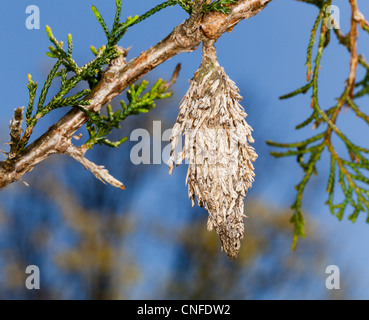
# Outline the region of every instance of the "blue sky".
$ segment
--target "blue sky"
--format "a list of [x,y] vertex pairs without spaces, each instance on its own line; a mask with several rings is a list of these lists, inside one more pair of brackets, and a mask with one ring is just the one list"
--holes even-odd
[[[270,204],[281,207],[289,206],[293,201],[295,194],[293,187],[302,175],[294,159],[275,160],[268,153],[272,150],[265,146],[265,140],[284,141],[295,141],[312,133],[310,128],[298,133],[293,128],[309,115],[309,99],[306,95],[287,101],[280,101],[278,97],[297,88],[305,83],[305,55],[311,28],[317,13],[316,7],[292,0],[274,0],[266,9],[255,17],[238,25],[231,33],[223,36],[216,44],[219,61],[229,75],[238,85],[244,98],[243,104],[248,114],[248,122],[254,128],[256,140],[255,148],[261,151],[256,167],[257,178],[250,195],[261,197]],[[2,75],[0,82],[1,105],[0,112],[0,145],[8,141],[8,124],[14,108],[26,104],[28,100],[26,85],[28,72],[32,74],[34,80],[42,83],[53,61],[45,55],[49,44],[44,25],[50,25],[57,39],[65,41],[68,33],[73,34],[75,59],[80,65],[90,60],[92,55],[88,49],[92,43],[96,48],[105,43],[105,37],[90,9],[91,4],[97,5],[106,21],[112,21],[114,13],[114,0],[45,1],[3,0],[0,32]],[[357,278],[352,280],[353,298],[369,298],[369,251],[363,248],[369,241],[368,226],[363,215],[355,225],[345,220],[340,222],[332,216],[324,205],[326,198],[325,191],[326,157],[321,164],[322,177],[313,180],[308,191],[313,201],[304,204],[318,223],[320,231],[326,239],[330,252],[331,264],[339,265],[347,274],[356,274]],[[169,8],[131,29],[119,44],[124,47],[133,46],[128,57],[133,58],[165,37],[175,26],[186,18],[186,13],[176,7]],[[340,94],[348,74],[348,53],[333,40],[323,61],[320,95],[321,103],[330,107]],[[177,56],[155,70],[155,77],[168,78],[177,63],[182,62],[182,70],[174,91],[178,101],[174,101],[169,112],[175,116],[179,100],[188,89],[188,82],[201,61],[200,49],[196,52]],[[349,114],[341,124],[358,142],[368,145],[368,130],[361,122],[359,126],[355,118]],[[130,16],[143,13],[161,1],[150,0],[124,1],[123,16]],[[41,30],[28,30],[25,26],[26,15],[25,10],[30,3],[40,7]],[[341,24],[344,34],[348,30],[347,18],[348,6],[345,0],[337,0],[341,12]],[[369,18],[369,4],[367,0],[358,0],[359,9]],[[369,42],[363,36],[358,49],[366,55],[369,51]],[[167,168],[164,164],[153,169],[158,177],[166,174]],[[44,119],[35,134],[42,132],[51,123]],[[169,179],[185,179],[178,173],[169,178],[165,176],[164,183]],[[367,98],[362,104],[368,104]]]

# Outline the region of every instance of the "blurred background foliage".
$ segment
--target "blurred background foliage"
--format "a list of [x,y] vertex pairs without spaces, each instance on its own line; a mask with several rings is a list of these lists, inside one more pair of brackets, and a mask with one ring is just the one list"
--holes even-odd
[[[1,224],[2,234],[0,252],[2,258],[1,271],[1,298],[22,299],[120,299],[139,298],[162,299],[253,299],[282,297],[296,287],[303,288],[299,298],[317,297],[330,299],[330,294],[324,287],[325,280],[323,271],[327,263],[324,242],[316,231],[313,222],[308,227],[310,237],[300,245],[295,253],[290,250],[292,231],[289,219],[290,209],[278,209],[257,198],[247,199],[245,212],[252,217],[246,220],[246,236],[238,260],[232,263],[220,249],[220,244],[216,233],[206,231],[206,211],[189,205],[178,206],[175,216],[182,215],[179,221],[173,221],[166,202],[168,196],[157,192],[156,196],[161,198],[162,206],[152,208],[161,212],[156,220],[147,211],[137,212],[138,193],[145,193],[145,177],[151,166],[137,166],[130,164],[128,148],[115,150],[105,147],[91,151],[95,162],[105,163],[111,168],[118,168],[125,179],[129,194],[104,185],[87,172],[80,173],[81,168],[67,158],[54,158],[42,165],[27,178],[28,187],[19,183],[2,193],[12,193],[11,200],[1,209]],[[25,267],[31,264],[40,266],[42,290],[29,291],[24,289]],[[153,119],[148,116],[137,118],[129,126],[149,129]],[[159,273],[152,279],[145,279],[150,268]],[[149,259],[153,255],[161,256],[166,249],[167,259]],[[184,189],[179,186],[171,192],[180,193]],[[164,102],[157,109],[166,109],[168,102]]]

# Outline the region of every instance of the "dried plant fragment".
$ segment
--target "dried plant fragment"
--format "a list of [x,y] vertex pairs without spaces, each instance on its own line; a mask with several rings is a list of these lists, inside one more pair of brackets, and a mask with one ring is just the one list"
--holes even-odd
[[9,127],[10,131],[11,142],[10,143],[10,149],[8,159],[12,159],[16,157],[18,153],[18,147],[21,136],[23,132],[22,125],[23,119],[23,115],[24,107],[19,108],[15,109],[13,118],[11,119]]
[[[209,214],[208,223],[208,230],[215,229],[219,236],[222,244],[222,248],[232,260],[237,258],[244,233],[244,199],[254,180],[254,168],[252,163],[258,158],[254,148],[249,144],[254,142],[251,134],[252,129],[245,120],[246,114],[239,102],[242,98],[239,94],[239,90],[233,81],[229,79],[223,68],[218,64],[213,41],[204,42],[202,63],[191,81],[190,87],[182,102],[177,120],[173,128],[171,139],[172,152],[168,163],[170,175],[175,165],[179,165],[186,159],[189,165],[187,174],[188,194],[194,206],[196,196],[199,206],[205,206]],[[183,133],[185,137],[183,149],[176,155],[176,148]]]

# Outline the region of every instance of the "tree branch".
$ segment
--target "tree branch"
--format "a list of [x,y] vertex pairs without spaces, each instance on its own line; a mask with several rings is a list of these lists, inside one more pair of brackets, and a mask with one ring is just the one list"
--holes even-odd
[[[241,20],[251,18],[263,9],[271,0],[240,0],[237,4],[230,6],[231,12],[227,15],[217,12],[209,12],[201,15],[195,10],[189,19],[179,25],[163,40],[127,64],[122,56],[112,62],[104,73],[100,82],[86,98],[91,102],[87,109],[94,112],[98,111],[115,97],[121,94],[125,88],[167,60],[180,53],[194,51],[204,39],[209,38],[216,40],[225,32],[230,32]],[[72,144],[71,139],[75,132],[88,120],[88,115],[74,108],[62,118],[40,137],[31,144],[13,159],[0,162],[0,189],[21,178],[25,173],[30,172],[39,163],[52,154],[58,153],[62,154],[69,152]],[[196,3],[204,3],[201,0]]]

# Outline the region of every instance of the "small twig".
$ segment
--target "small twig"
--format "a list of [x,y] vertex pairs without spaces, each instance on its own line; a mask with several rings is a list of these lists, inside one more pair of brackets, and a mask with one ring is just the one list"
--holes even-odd
[[166,88],[168,89],[172,87],[175,83],[176,82],[180,72],[181,68],[181,64],[179,62],[176,67],[169,82],[166,84]]
[[104,183],[107,183],[117,188],[122,190],[126,189],[123,183],[113,177],[104,166],[100,166],[85,158],[85,154],[86,150],[84,149],[78,148],[71,144],[64,152],[66,154],[70,156],[83,165],[84,168],[92,172],[95,176],[98,179]]
[[356,22],[360,24],[361,28],[368,31],[369,26],[369,22],[365,19],[364,15],[359,11],[357,5],[356,6],[356,10],[355,10],[353,18],[357,21]]
[[349,95],[352,99],[355,86],[356,73],[359,61],[357,49],[357,39],[358,33],[357,22],[358,24],[357,17],[359,16],[359,12],[356,0],[349,0],[351,6],[352,14],[351,20],[350,41],[351,58],[350,61],[350,72],[348,82],[348,89]]

